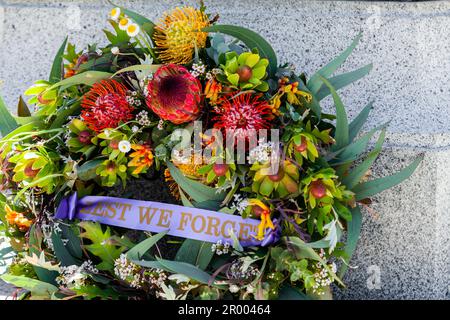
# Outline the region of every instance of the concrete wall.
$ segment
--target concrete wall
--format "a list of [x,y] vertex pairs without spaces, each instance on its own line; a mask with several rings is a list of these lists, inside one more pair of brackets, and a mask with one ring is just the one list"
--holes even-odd
[[[242,25],[258,31],[272,43],[281,60],[294,63],[298,70],[311,74],[345,48],[360,30],[364,38],[342,70],[348,70],[373,62],[374,68],[371,74],[351,88],[341,92],[350,114],[354,116],[370,100],[375,100],[375,107],[368,127],[391,120],[385,149],[374,171],[374,176],[386,175],[404,166],[420,153],[425,153],[425,160],[410,180],[374,198],[372,209],[365,212],[362,238],[351,264],[357,268],[349,270],[346,279],[348,290],[336,290],[336,298],[394,299],[399,298],[448,298],[450,255],[449,235],[450,207],[450,177],[448,162],[450,158],[450,88],[449,84],[450,52],[450,2],[442,1],[414,2],[304,1],[289,0],[276,2],[269,0],[205,0],[211,12],[220,12],[222,22]],[[105,41],[100,29],[107,27],[108,5],[106,1],[38,1],[0,0],[0,71],[1,91],[10,107],[14,109],[18,95],[36,79],[47,77],[55,52],[66,35],[81,48],[89,43]],[[115,1],[156,20],[167,8],[193,1]]]

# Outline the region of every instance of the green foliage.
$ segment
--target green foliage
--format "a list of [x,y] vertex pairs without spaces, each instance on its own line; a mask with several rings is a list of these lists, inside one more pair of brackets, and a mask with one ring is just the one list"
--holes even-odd
[[58,291],[57,287],[51,284],[41,281],[22,276],[16,276],[7,274],[3,274],[0,278],[1,279],[6,282],[17,287],[30,291],[34,299],[50,299],[54,293]]
[[242,41],[250,50],[256,48],[258,51],[261,57],[269,59],[268,71],[269,69],[269,74],[274,75],[278,66],[277,58],[275,52],[269,43],[265,39],[255,32],[245,28],[231,25],[217,25],[210,26],[203,29],[203,31],[210,32],[218,32],[232,36]]
[[17,124],[14,118],[8,110],[1,96],[0,97],[0,134],[4,137],[17,128]]
[[91,244],[85,244],[84,248],[94,255],[100,258],[101,262],[96,266],[100,270],[107,270],[111,271],[114,267],[114,260],[117,259],[124,250],[124,247],[118,246],[111,241],[111,229],[107,226],[105,231],[102,230],[102,226],[96,222],[84,221],[79,223],[79,226],[85,230],[79,236],[87,239],[91,241]]
[[64,74],[63,57],[67,42],[68,38],[69,37],[66,37],[56,54],[54,59],[49,77],[49,82],[53,83],[57,83],[59,81],[63,79]]

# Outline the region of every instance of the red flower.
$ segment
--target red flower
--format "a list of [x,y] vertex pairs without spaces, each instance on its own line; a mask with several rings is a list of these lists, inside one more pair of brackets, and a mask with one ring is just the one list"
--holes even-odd
[[221,100],[216,111],[217,115],[213,119],[215,122],[214,127],[223,131],[230,130],[235,130],[234,135],[237,138],[249,138],[249,130],[256,130],[256,134],[259,129],[270,129],[270,121],[273,117],[270,105],[265,100],[261,99],[261,95],[255,95],[251,93],[243,93],[236,96],[233,94],[234,97],[229,96],[222,99]]
[[81,116],[91,130],[99,132],[107,128],[115,128],[122,122],[130,121],[133,117],[132,113],[134,109],[128,102],[126,98],[127,88],[115,80],[110,79],[108,80],[103,80],[99,83],[94,84],[90,90],[90,91],[85,94],[81,103],[82,109]]
[[185,67],[173,64],[168,64],[159,68],[154,75],[152,81],[149,82],[148,87],[147,106],[162,119],[170,121],[175,124],[179,124],[189,122],[195,120],[198,116],[200,112],[200,107],[202,90],[200,82],[193,76],[189,72]]

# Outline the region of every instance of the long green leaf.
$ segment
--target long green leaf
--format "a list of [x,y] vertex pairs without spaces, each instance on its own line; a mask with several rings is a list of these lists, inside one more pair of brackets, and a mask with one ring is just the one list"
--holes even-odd
[[223,201],[225,194],[224,192],[216,193],[217,189],[209,187],[199,182],[190,179],[186,177],[181,173],[179,169],[174,166],[170,161],[167,164],[171,175],[178,185],[193,199],[198,202],[203,202],[208,200]]
[[332,95],[333,99],[336,109],[336,126],[335,137],[336,143],[331,150],[338,150],[348,145],[349,141],[349,131],[348,120],[344,105],[343,104],[335,89],[325,77],[319,77],[329,89]]
[[52,90],[59,87],[64,87],[66,88],[75,85],[79,85],[81,84],[91,86],[96,83],[104,79],[109,79],[112,75],[111,73],[100,71],[87,71],[62,80],[54,84],[46,90]]
[[141,260],[142,258],[148,250],[152,247],[162,238],[166,235],[168,231],[163,231],[146,239],[138,244],[132,248],[127,252],[127,258],[130,260]]
[[342,182],[347,188],[351,190],[355,186],[356,186],[364,175],[370,168],[378,156],[382,149],[383,144],[385,139],[386,129],[383,129],[380,134],[373,150],[367,155],[366,159],[351,171],[348,175],[343,177]]
[[358,43],[362,36],[361,32],[353,41],[351,45],[344,51],[338,56],[329,63],[322,68],[313,75],[308,82],[307,85],[314,94],[318,92],[322,84],[320,78],[325,77],[327,78],[335,72],[344,62],[352,52]]
[[373,109],[373,102],[369,102],[353,121],[349,124],[349,140],[352,141],[356,137],[366,121],[367,121],[369,115],[371,110]]
[[378,131],[385,129],[389,123],[384,124],[372,129],[357,140],[340,150],[337,151],[338,155],[332,162],[333,164],[340,163],[345,163],[350,161],[354,161],[363,153],[364,153],[373,135]]
[[257,33],[253,31],[243,27],[230,25],[215,25],[204,28],[203,31],[210,32],[218,32],[226,34],[234,37],[240,40],[250,49],[257,48],[261,57],[269,59],[269,72],[272,76],[276,72],[278,65],[276,54],[271,45],[261,36]]
[[[334,77],[328,79],[332,86],[337,90],[341,89],[353,83],[367,75],[373,68],[373,64],[368,64],[368,65],[353,71],[346,73],[338,75]],[[330,90],[326,86],[322,86],[315,96],[320,101],[326,97],[330,94]]]
[[7,135],[18,127],[18,126],[14,118],[9,111],[4,102],[1,96],[0,97],[0,133],[3,137]]
[[343,278],[348,267],[347,264],[349,264],[352,256],[355,250],[360,236],[362,221],[362,215],[359,206],[352,209],[352,220],[347,222],[347,241],[344,250],[346,254],[347,258],[346,263],[342,264],[342,265],[338,273],[339,278]]
[[54,59],[49,77],[49,82],[53,83],[57,83],[59,81],[63,78],[63,57],[67,42],[68,38],[69,37],[66,37],[56,54]]
[[355,198],[357,201],[362,200],[381,192],[394,186],[409,178],[414,172],[423,159],[425,155],[421,155],[408,166],[395,174],[359,184],[352,190],[355,192]]
[[61,263],[62,266],[79,265],[79,261],[76,260],[69,252],[65,246],[60,236],[55,232],[53,232],[51,237],[54,249],[54,252],[56,256]]
[[6,282],[17,287],[25,289],[31,292],[35,298],[50,298],[58,289],[57,287],[51,284],[34,279],[23,276],[17,276],[9,274],[5,274],[0,277],[1,279]]
[[206,284],[209,282],[211,275],[200,269],[190,264],[182,262],[170,261],[171,260],[158,259],[157,261],[166,268],[170,270],[171,272],[185,275],[201,283]]

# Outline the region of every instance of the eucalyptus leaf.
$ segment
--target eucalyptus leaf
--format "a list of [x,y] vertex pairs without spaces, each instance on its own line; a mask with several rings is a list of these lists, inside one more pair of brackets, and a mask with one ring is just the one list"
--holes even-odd
[[359,206],[357,206],[351,210],[352,216],[352,220],[347,222],[347,238],[346,245],[344,249],[345,253],[346,253],[347,259],[344,264],[340,267],[338,274],[339,278],[343,278],[347,269],[352,256],[356,248],[358,240],[360,236],[362,221],[362,215]]
[[141,260],[142,258],[148,250],[152,247],[161,239],[166,235],[168,231],[163,231],[146,239],[138,244],[132,248],[127,252],[127,258],[130,260]]
[[365,199],[370,197],[394,186],[409,178],[414,172],[425,156],[421,155],[414,161],[408,166],[395,174],[370,181],[361,183],[356,186],[353,190],[355,194],[355,200],[357,201]]

